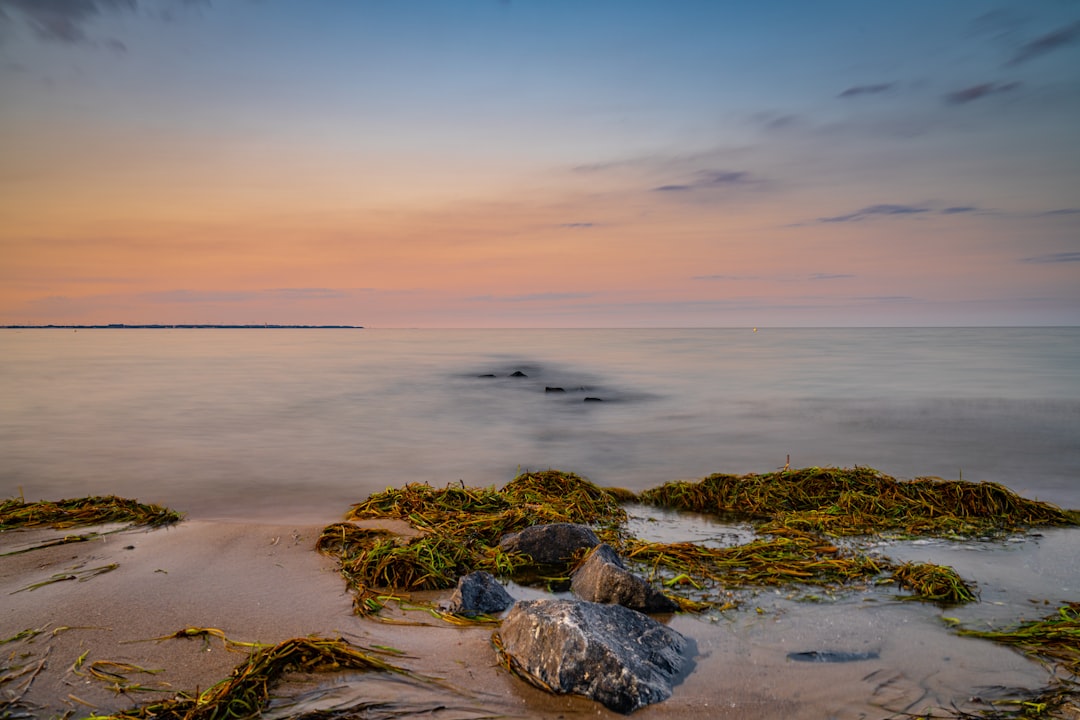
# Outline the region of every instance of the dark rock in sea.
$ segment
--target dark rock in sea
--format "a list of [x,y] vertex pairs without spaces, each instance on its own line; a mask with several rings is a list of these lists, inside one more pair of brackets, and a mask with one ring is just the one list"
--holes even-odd
[[683,653],[688,643],[684,636],[645,615],[621,606],[557,599],[517,602],[507,615],[495,636],[495,645],[506,662],[519,676],[542,689],[559,694],[579,694],[597,701],[614,711],[626,714],[670,697],[673,683],[687,661]]
[[547,386],[549,387],[545,387],[545,392],[550,393],[566,393],[565,389],[560,387],[553,387]]
[[678,607],[672,600],[642,578],[630,572],[614,549],[606,544],[601,544],[594,549],[572,576],[571,591],[584,600],[597,603],[618,604],[644,613],[668,613],[676,611]]
[[511,377],[528,377],[524,372],[520,371],[516,371],[509,376]]
[[514,600],[490,572],[476,571],[460,577],[456,588],[448,600],[443,604],[442,609],[448,612],[460,615],[471,616],[501,612],[513,604]]
[[594,532],[586,526],[569,523],[557,523],[531,526],[519,532],[505,535],[500,540],[499,547],[506,552],[518,552],[530,556],[535,563],[543,565],[556,565],[565,564],[571,561],[575,552],[583,548],[587,549],[597,546],[600,542]]
[[484,374],[477,376],[480,378],[494,378],[497,376],[494,374],[488,373],[490,374]]
[[602,398],[588,396],[584,398],[583,402],[603,402]]

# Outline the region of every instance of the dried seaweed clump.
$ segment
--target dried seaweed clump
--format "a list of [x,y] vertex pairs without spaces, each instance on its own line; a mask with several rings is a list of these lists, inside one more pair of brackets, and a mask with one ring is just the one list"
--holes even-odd
[[0,503],[0,531],[18,528],[41,527],[51,527],[57,529],[120,522],[152,527],[158,527],[175,523],[182,519],[182,514],[164,507],[152,504],[143,504],[134,500],[110,496],[96,496],[81,498],[27,503],[21,498],[13,498]]
[[977,599],[974,591],[951,567],[928,563],[908,562],[894,569],[893,578],[900,586],[912,590],[914,599],[947,604],[957,604],[973,602]]
[[814,585],[830,585],[869,579],[880,574],[888,566],[863,554],[846,552],[820,538],[808,534],[794,533],[789,536],[759,539],[747,544],[728,548],[711,548],[689,543],[644,543],[632,540],[627,543],[629,559],[673,572],[688,573],[703,579],[734,587],[753,585],[775,586],[791,583]]
[[518,475],[501,490],[453,485],[438,489],[425,484],[408,484],[399,489],[387,489],[352,507],[346,520],[388,518],[404,520],[421,533],[413,538],[401,538],[382,531],[363,529],[346,522],[326,527],[317,543],[317,550],[337,557],[348,585],[356,591],[356,610],[361,613],[377,611],[381,605],[369,588],[390,588],[408,591],[452,588],[459,576],[480,569],[504,576],[512,575],[530,561],[522,555],[502,551],[497,545],[503,536],[536,524],[568,522],[594,525],[601,533],[613,538],[627,515],[614,496],[575,474],[552,470]]
[[298,638],[285,641],[271,647],[260,648],[234,669],[230,676],[207,690],[193,696],[181,694],[174,699],[152,703],[99,720],[141,719],[168,720],[242,720],[259,717],[269,700],[272,686],[288,672],[316,672],[332,670],[350,670],[401,674],[415,680],[419,678],[402,669],[363,651],[340,639]]
[[1001,485],[988,482],[977,483],[928,477],[903,482],[871,468],[807,468],[746,475],[713,474],[698,482],[672,482],[639,494],[642,503],[699,512],[734,513],[753,519],[761,532],[796,530],[836,536],[866,535],[890,531],[908,535],[967,536],[1017,531],[1034,526],[1077,524],[1076,516],[1048,503],[1025,499]]
[[1076,678],[1080,679],[1080,602],[1070,602],[1058,609],[1056,613],[1040,620],[1023,622],[1013,628],[999,631],[985,631],[966,629],[957,630],[960,635],[984,638],[1011,645],[1028,654],[1049,660]]

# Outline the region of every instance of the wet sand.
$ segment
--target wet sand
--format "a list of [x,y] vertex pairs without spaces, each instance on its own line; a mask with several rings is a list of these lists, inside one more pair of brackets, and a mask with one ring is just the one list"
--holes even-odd
[[[334,562],[311,549],[322,527],[212,522],[189,519],[168,529],[126,531],[90,541],[0,557],[0,640],[29,629],[45,629],[37,637],[2,644],[4,667],[40,667],[0,686],[9,695],[32,677],[20,700],[38,717],[114,712],[182,691],[204,689],[225,677],[244,658],[215,639],[152,640],[189,627],[218,628],[235,641],[270,643],[311,635],[342,637],[359,646],[389,646],[405,654],[390,661],[420,674],[443,679],[445,686],[422,686],[370,675],[319,678],[344,702],[381,698],[431,718],[514,717],[623,717],[583,698],[549,696],[501,670],[489,642],[490,628],[449,626],[418,610],[389,614],[425,625],[390,624],[356,617]],[[681,615],[666,620],[696,643],[692,669],[668,701],[637,711],[634,718],[881,718],[951,706],[974,710],[987,708],[971,698],[993,698],[1002,687],[1035,689],[1048,683],[1048,670],[1008,648],[983,640],[958,637],[946,628],[941,616],[955,617],[970,626],[1042,617],[1064,601],[1080,598],[1080,530],[1051,530],[1022,542],[969,544],[926,543],[884,548],[892,558],[950,561],[963,576],[979,583],[981,603],[948,609],[896,600],[893,588],[866,588],[816,602],[771,590],[742,595],[742,608],[705,618]],[[154,675],[128,674],[133,681],[162,688],[162,693],[116,693],[105,682],[76,673],[74,665],[85,652],[83,668],[100,659],[162,670]],[[47,530],[19,530],[0,534],[0,554],[66,534]],[[867,659],[834,663],[794,661],[788,654],[812,651],[862,653]],[[82,578],[25,589],[55,575],[80,574]],[[278,712],[283,718],[311,705],[294,705]],[[115,564],[116,569],[98,574],[85,572]]]

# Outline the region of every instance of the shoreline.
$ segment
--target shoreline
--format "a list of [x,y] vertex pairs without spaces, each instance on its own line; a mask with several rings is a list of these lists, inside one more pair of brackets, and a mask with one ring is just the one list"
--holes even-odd
[[[238,523],[191,519],[157,530],[132,529],[84,542],[0,557],[0,593],[7,599],[0,617],[0,638],[10,638],[29,629],[43,629],[36,637],[7,643],[5,655],[17,650],[43,662],[22,698],[50,717],[73,711],[72,718],[119,711],[182,691],[195,692],[225,678],[245,655],[227,651],[217,639],[154,640],[187,628],[216,628],[233,641],[268,643],[312,635],[343,638],[358,646],[394,648],[404,654],[386,659],[418,674],[437,677],[468,695],[443,695],[444,717],[475,717],[470,708],[510,716],[621,717],[586,699],[543,694],[500,668],[489,642],[491,628],[449,626],[420,611],[389,611],[389,618],[418,624],[393,624],[353,615],[351,598],[333,560],[312,549],[323,526]],[[991,685],[1037,690],[1050,679],[1040,665],[1008,648],[985,640],[958,637],[944,628],[941,609],[917,603],[887,602],[873,589],[817,603],[793,600],[772,589],[753,592],[753,605],[707,618],[679,615],[663,619],[697,644],[692,668],[668,700],[633,713],[638,718],[697,718],[707,708],[711,717],[765,718],[880,717],[964,704]],[[999,572],[982,590],[984,602],[968,608],[950,608],[948,614],[974,620],[986,611],[1015,612],[1018,591],[1028,595],[1040,588],[1005,587],[1009,574],[993,556],[999,553],[1026,554],[1011,564],[1051,583],[1080,546],[1080,529],[1042,531],[1027,542],[997,545],[981,553],[948,548]],[[84,667],[95,661],[126,663],[162,673],[131,675],[131,681],[167,691],[118,694],[101,682],[75,670],[82,655]],[[851,663],[793,663],[787,653],[821,650],[872,651],[878,657]],[[34,529],[0,532],[0,553],[66,534],[62,531]],[[26,589],[55,575],[115,565],[111,571]],[[378,683],[361,677],[356,688],[379,695]],[[397,683],[392,696],[404,702],[417,697]],[[450,591],[412,594],[416,599],[436,600]]]

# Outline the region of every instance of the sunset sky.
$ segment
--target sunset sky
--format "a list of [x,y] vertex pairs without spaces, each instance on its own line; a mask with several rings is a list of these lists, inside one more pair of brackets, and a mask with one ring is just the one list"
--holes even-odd
[[374,327],[487,327],[1029,325],[1080,325],[1080,2],[1073,0],[968,1],[376,0],[0,0],[0,324],[193,323],[353,324]]

